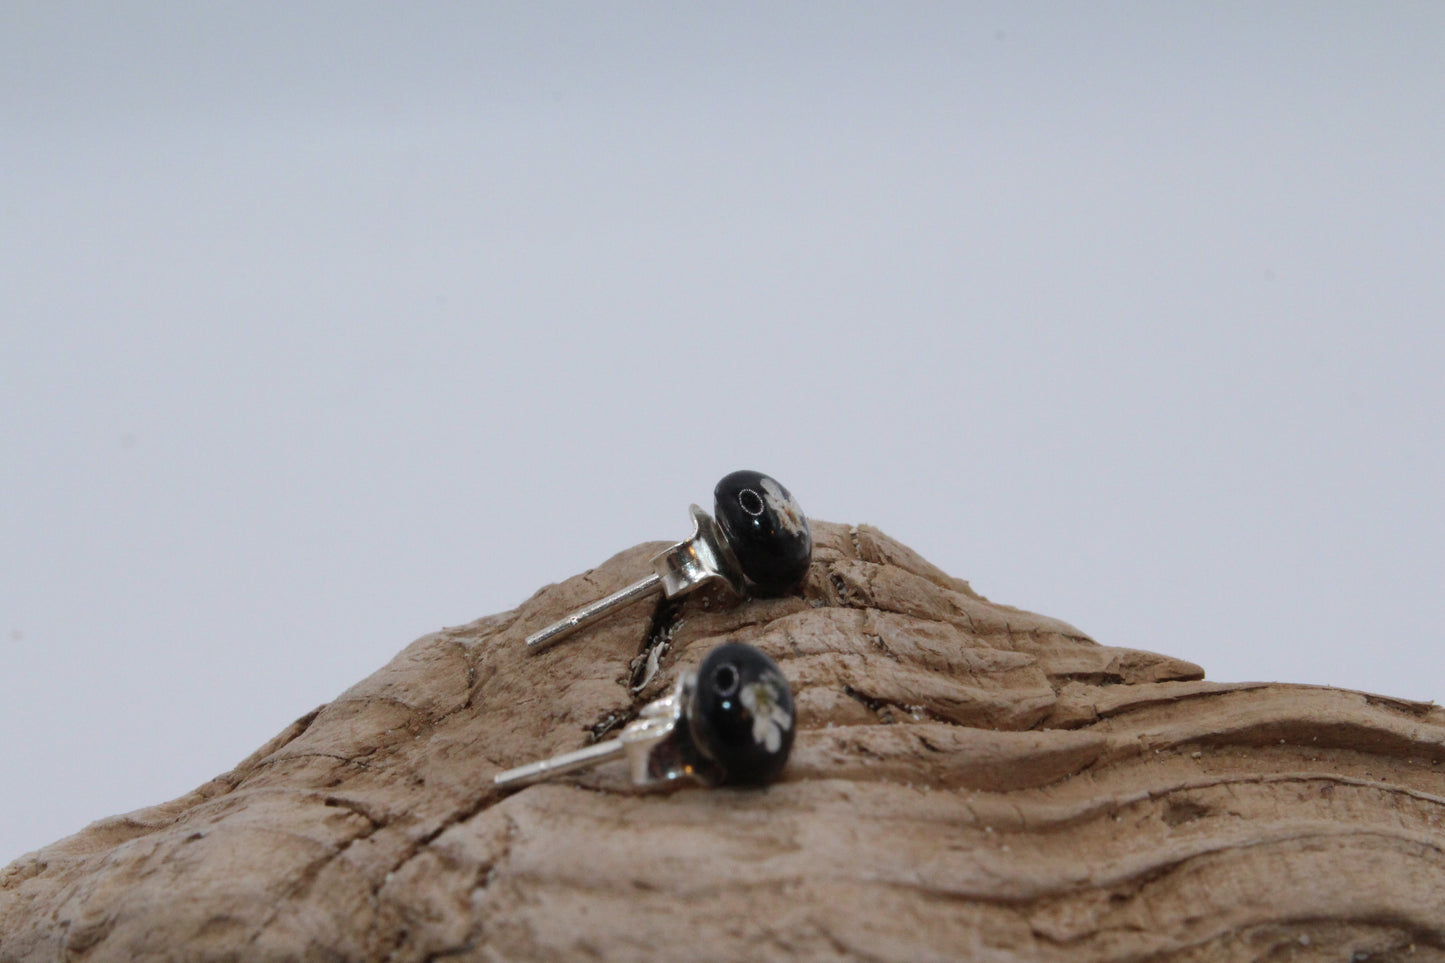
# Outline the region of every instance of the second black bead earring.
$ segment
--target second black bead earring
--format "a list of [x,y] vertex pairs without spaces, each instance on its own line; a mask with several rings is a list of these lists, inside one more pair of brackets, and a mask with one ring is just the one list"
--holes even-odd
[[713,580],[723,581],[739,596],[771,597],[785,594],[803,578],[811,561],[812,543],[808,521],[791,493],[773,478],[757,471],[741,470],[720,479],[714,491],[716,520],[696,505],[689,507],[695,528],[692,536],[652,558],[654,573],[528,636],[526,643],[530,651],[540,651],[601,618],[614,609],[660,592],[671,598]]

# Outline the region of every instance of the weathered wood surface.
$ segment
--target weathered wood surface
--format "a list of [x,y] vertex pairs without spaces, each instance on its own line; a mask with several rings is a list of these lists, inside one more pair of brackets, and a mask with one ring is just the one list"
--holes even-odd
[[[0,874],[0,956],[7,960],[252,959],[635,959],[1312,960],[1445,959],[1445,712],[1435,706],[1305,685],[1211,685],[1197,666],[1165,656],[1099,645],[1065,623],[989,602],[874,529],[816,523],[817,557],[800,597],[736,605],[696,594],[680,604],[639,605],[542,655],[526,654],[524,634],[642,574],[656,545],[639,546],[504,613],[418,639],[383,669],[284,731],[233,770],[174,802],[103,821],[14,863]],[[689,789],[667,795],[635,795],[622,783],[621,765],[503,795],[489,785],[497,770],[576,747],[621,722],[722,639],[751,641],[777,659],[796,690],[800,732],[784,781],[761,791]],[[635,694],[643,646],[661,646],[658,672]]]

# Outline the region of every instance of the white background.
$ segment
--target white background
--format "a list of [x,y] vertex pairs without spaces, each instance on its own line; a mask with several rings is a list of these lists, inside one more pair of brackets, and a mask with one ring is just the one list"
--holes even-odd
[[107,815],[173,798],[227,768],[292,720],[374,670],[417,635],[514,606],[533,591],[640,541],[685,537],[688,505],[739,466],[776,474],[815,518],[876,524],[992,598],[1067,619],[1105,643],[1164,651],[1205,665],[1211,679],[1316,682],[1427,700],[1442,697],[1445,305],[1445,6],[1438,4],[723,4],[66,4],[0,4],[0,864]]

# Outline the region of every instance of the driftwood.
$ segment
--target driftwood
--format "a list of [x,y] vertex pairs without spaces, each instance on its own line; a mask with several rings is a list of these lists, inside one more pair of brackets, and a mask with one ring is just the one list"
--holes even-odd
[[[637,546],[582,576],[545,588],[516,610],[420,638],[377,673],[291,726],[235,768],[176,801],[104,821],[17,861],[0,874],[0,959],[632,959],[1319,960],[1445,958],[1445,712],[1434,706],[1308,685],[1205,683],[1200,667],[1166,656],[1100,645],[1065,623],[989,602],[876,530],[815,523],[816,557],[800,595],[740,604],[700,592],[674,603],[639,604],[548,652],[529,657],[524,634],[640,575],[657,545]],[[722,639],[750,641],[777,659],[796,691],[800,733],[783,781],[763,790],[688,789],[662,795],[631,792],[620,764],[506,794],[490,786],[497,770],[580,746],[618,727]]]

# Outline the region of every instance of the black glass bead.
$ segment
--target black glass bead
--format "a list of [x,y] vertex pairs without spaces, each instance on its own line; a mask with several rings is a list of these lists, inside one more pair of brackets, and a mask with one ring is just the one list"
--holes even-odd
[[791,493],[773,478],[755,471],[743,470],[726,475],[715,487],[715,516],[744,574],[760,596],[784,595],[804,577],[811,559],[812,541],[807,519]]
[[795,735],[795,712],[791,690],[780,669],[767,655],[752,646],[734,642],[718,646],[701,662],[687,714],[691,737],[696,750],[721,770],[720,783],[736,785],[763,785],[773,781],[786,763]]

